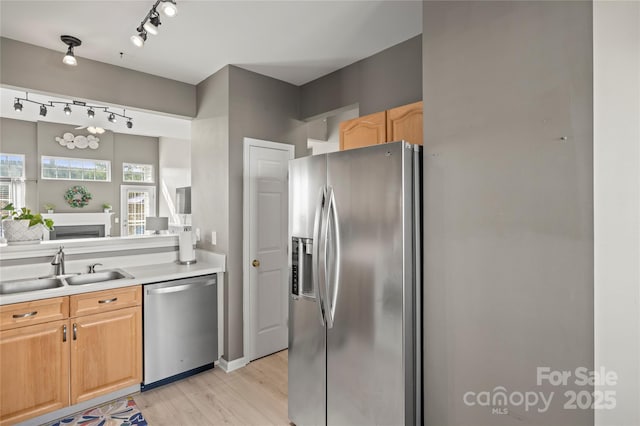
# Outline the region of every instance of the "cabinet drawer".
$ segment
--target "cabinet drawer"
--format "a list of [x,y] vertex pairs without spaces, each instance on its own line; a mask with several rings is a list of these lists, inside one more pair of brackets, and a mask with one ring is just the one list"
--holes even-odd
[[141,286],[133,286],[124,288],[114,289],[94,292],[70,296],[70,318],[97,313],[111,311],[123,308],[137,306],[141,305],[142,295],[141,290]]
[[0,306],[0,330],[7,330],[29,325],[43,323],[69,318],[69,297],[58,297],[56,298],[46,299]]

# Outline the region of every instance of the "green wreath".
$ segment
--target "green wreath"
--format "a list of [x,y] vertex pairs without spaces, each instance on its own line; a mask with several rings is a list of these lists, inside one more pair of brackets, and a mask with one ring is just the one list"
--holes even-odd
[[75,185],[68,189],[65,194],[64,198],[70,206],[76,208],[80,208],[86,206],[92,198],[92,194],[88,191],[86,187],[79,185]]

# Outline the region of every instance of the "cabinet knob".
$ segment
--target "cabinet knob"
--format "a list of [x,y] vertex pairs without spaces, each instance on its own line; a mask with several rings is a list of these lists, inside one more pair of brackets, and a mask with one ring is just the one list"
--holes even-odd
[[260,266],[260,261],[256,259],[255,258],[252,262],[252,266],[256,268]]

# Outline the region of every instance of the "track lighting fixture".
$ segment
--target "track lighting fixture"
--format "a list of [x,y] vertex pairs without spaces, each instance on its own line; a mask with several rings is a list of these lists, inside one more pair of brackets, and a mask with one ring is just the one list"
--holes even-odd
[[[126,110],[123,109],[122,114],[112,111],[108,106],[93,105],[89,105],[85,102],[76,100],[70,101],[55,101],[41,102],[29,99],[29,94],[25,93],[25,98],[15,97],[14,108],[15,112],[21,112],[23,109],[23,102],[39,105],[40,109],[40,116],[45,117],[48,112],[48,108],[53,108],[57,105],[64,105],[63,112],[68,116],[70,116],[72,112],[70,105],[72,104],[76,107],[87,108],[87,114],[89,118],[95,118],[95,110],[100,110],[106,114],[108,114],[108,120],[112,123],[116,123],[117,119],[116,117],[121,117],[126,120],[125,124],[128,129],[133,128],[133,118],[126,115]],[[104,132],[104,130],[100,131],[98,127],[94,127],[95,132],[100,133]]]
[[73,66],[77,66],[77,61],[74,54],[73,48],[81,45],[81,40],[75,37],[67,35],[63,35],[60,37],[62,42],[66,44],[68,47],[66,54],[63,58],[63,63],[67,65]]
[[145,28],[138,28],[138,34],[131,37],[132,42],[135,46],[140,48],[144,46],[144,44],[147,39],[147,34],[146,30],[143,29]]
[[149,19],[143,26],[143,27],[149,34],[156,35],[158,34],[158,28],[161,23],[159,18],[159,14],[154,10]]
[[159,11],[167,17],[172,17],[176,15],[178,10],[175,0],[156,0],[154,4],[140,24],[136,29],[137,34],[135,34],[130,38],[133,44],[137,47],[143,47],[145,42],[147,39],[147,34],[157,35],[159,28],[158,28],[161,24]]

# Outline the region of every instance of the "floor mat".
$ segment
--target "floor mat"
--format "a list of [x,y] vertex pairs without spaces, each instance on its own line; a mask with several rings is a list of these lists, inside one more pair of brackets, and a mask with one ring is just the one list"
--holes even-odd
[[132,397],[125,397],[120,399],[95,407],[73,415],[71,415],[47,424],[46,426],[147,426],[147,423]]

